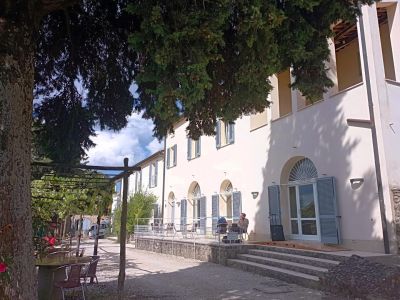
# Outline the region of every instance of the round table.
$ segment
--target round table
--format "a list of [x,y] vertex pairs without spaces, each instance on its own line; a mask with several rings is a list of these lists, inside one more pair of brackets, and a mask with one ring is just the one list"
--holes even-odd
[[88,263],[93,259],[90,257],[84,256],[86,257],[58,257],[37,259],[35,265],[39,267],[38,274],[38,300],[51,300],[62,299],[60,290],[53,287],[54,282],[63,280],[66,278],[65,269],[56,269],[64,265],[79,264],[83,264]]

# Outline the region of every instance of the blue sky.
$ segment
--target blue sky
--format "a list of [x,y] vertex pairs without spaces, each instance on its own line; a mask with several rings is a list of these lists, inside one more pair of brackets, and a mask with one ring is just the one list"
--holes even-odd
[[88,159],[90,165],[121,166],[125,157],[128,157],[130,166],[142,160],[148,156],[162,149],[163,145],[157,139],[152,136],[152,132],[154,125],[152,121],[143,119],[140,114],[132,113],[128,120],[127,126],[118,132],[115,132],[110,130],[96,131],[97,136],[91,138],[96,145],[96,146],[87,151]]

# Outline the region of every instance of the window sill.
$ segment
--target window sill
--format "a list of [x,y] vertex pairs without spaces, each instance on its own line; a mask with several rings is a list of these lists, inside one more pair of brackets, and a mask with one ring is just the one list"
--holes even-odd
[[217,150],[224,148],[230,145],[234,144],[234,142],[226,144],[225,144],[218,147],[217,146]]
[[174,165],[165,167],[168,169],[171,169],[177,166],[176,164]]
[[327,98],[328,99],[333,98],[343,93],[345,93],[351,90],[363,85],[364,84],[363,80],[362,82],[360,82],[354,85],[348,87],[335,93],[334,93]]
[[202,155],[197,156],[189,159],[187,160],[190,161],[191,161],[196,159],[200,157]]
[[271,122],[272,123],[280,120],[292,115],[294,113],[291,112],[287,114],[279,117],[275,119],[272,119]]
[[323,102],[324,100],[325,99],[321,99],[319,100],[318,100],[304,107],[300,108],[297,109],[297,112],[299,112],[311,107],[312,107],[318,104]]
[[400,86],[400,82],[390,79],[385,79],[385,81],[389,84],[397,86]]
[[264,127],[268,125],[268,123],[266,123],[262,125],[255,128],[251,128],[250,131],[251,132],[253,132]]

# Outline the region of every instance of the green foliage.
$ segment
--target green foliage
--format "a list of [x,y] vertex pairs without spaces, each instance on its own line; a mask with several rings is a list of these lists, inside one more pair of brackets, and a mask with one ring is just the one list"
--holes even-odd
[[359,12],[357,4],[373,3],[371,0],[357,1],[305,0],[265,0],[245,1],[241,0],[187,1],[182,0],[170,1],[148,0],[144,1],[132,1],[128,9],[140,22],[140,27],[132,33],[129,42],[138,53],[138,64],[139,72],[135,78],[139,88],[140,97],[135,104],[136,108],[145,111],[144,117],[153,119],[155,123],[155,133],[159,138],[172,128],[175,121],[181,117],[187,118],[189,122],[188,130],[191,137],[196,138],[202,134],[210,135],[214,133],[216,118],[223,118],[231,122],[241,115],[263,111],[268,104],[267,97],[272,88],[268,78],[274,74],[292,67],[292,75],[296,78],[293,87],[299,89],[303,95],[312,101],[320,98],[321,94],[333,85],[326,72],[325,61],[329,59],[329,52],[327,40],[332,34],[330,26],[339,20],[344,20],[354,22]]
[[54,11],[37,19],[41,20],[37,40],[35,63],[34,114],[34,145],[38,153],[56,162],[77,163],[86,157],[85,151],[94,145],[89,137],[94,135],[95,126],[117,130],[124,127],[133,109],[133,97],[129,89],[132,84],[135,66],[135,58],[134,51],[128,47],[128,32],[134,29],[134,19],[123,10],[128,0],[102,0],[90,1],[80,0],[66,8]]
[[[112,202],[112,197],[113,187],[102,174],[92,173],[87,172],[78,177],[63,177],[52,174],[43,176],[41,179],[32,181],[31,186],[33,223],[34,235],[40,236],[47,233],[48,224],[54,215],[63,218],[72,214],[106,214]],[[99,183],[102,178],[103,182]]]
[[[152,215],[152,211],[157,200],[157,198],[154,194],[147,192],[138,192],[131,196],[128,202],[127,213],[127,233],[130,234],[134,232],[134,228],[135,224],[144,225],[148,224],[148,220]],[[113,231],[119,236],[120,231],[121,213],[121,206],[115,210],[113,217]]]

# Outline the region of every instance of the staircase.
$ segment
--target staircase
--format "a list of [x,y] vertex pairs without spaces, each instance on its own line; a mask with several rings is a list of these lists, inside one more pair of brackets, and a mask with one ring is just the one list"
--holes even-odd
[[275,278],[307,287],[314,288],[319,288],[320,277],[332,267],[340,263],[345,257],[335,255],[324,252],[269,246],[257,246],[253,249],[249,249],[248,254],[239,254],[236,259],[227,259],[227,265],[229,266],[266,276]]

